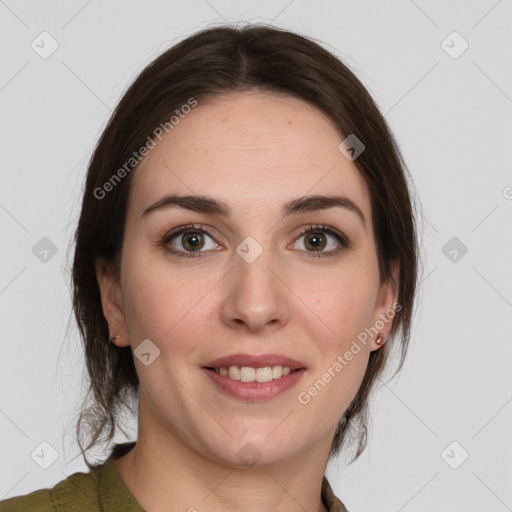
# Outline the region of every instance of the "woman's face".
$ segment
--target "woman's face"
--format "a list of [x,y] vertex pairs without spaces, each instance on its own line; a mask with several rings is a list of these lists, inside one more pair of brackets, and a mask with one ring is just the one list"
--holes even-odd
[[[134,358],[141,385],[145,431],[173,438],[207,458],[238,466],[252,454],[262,464],[277,464],[312,449],[319,441],[328,452],[337,422],[353,399],[361,383],[371,351],[378,348],[374,335],[363,334],[380,319],[381,331],[386,337],[392,321],[381,322],[397,298],[391,283],[380,285],[368,187],[354,164],[337,149],[343,139],[327,116],[300,99],[257,93],[241,93],[200,101],[146,157],[134,173],[127,215],[119,283],[98,271],[104,307],[112,334],[119,334],[118,346],[131,345],[137,356],[139,343],[144,356]],[[300,362],[301,372],[272,380],[272,384],[249,384],[205,369],[209,362],[235,354],[284,356]],[[205,196],[226,206],[230,214],[187,209],[161,200],[169,196]],[[292,201],[311,196],[345,197],[345,206],[322,207],[322,200],[282,211]],[[242,398],[245,389],[264,388],[271,394]],[[229,380],[238,395],[229,393],[216,383]],[[188,233],[169,236],[170,231],[191,224]],[[254,371],[243,369],[244,378],[254,377]],[[268,379],[268,370],[261,371],[258,378]],[[282,391],[272,396],[272,387]],[[294,384],[285,390],[284,381]]]

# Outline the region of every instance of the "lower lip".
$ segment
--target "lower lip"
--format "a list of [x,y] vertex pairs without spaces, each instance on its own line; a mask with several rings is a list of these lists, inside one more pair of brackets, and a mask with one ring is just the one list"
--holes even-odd
[[220,375],[214,371],[202,367],[202,371],[206,373],[211,380],[223,391],[236,398],[252,402],[257,402],[270,399],[278,395],[295,386],[302,377],[306,370],[302,369],[290,373],[277,379],[263,383],[257,382],[247,382],[237,381],[228,377]]

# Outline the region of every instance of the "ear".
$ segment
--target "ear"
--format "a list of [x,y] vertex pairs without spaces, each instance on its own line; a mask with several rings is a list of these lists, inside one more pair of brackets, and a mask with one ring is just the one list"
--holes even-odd
[[398,259],[390,263],[390,270],[391,276],[380,284],[372,327],[379,333],[375,335],[372,340],[372,351],[382,347],[384,343],[377,344],[375,340],[380,333],[385,343],[391,330],[396,313],[401,310],[401,305],[398,304],[398,297],[400,273],[400,268]]
[[103,313],[107,321],[111,337],[119,337],[115,339],[111,339],[112,343],[119,347],[124,347],[130,345],[126,327],[124,309],[120,284],[118,280],[104,260],[100,258],[96,262],[96,275],[100,291],[102,304]]

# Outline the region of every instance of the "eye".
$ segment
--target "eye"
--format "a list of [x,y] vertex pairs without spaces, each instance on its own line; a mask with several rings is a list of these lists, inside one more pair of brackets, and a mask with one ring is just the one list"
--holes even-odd
[[[309,257],[318,257],[333,256],[337,254],[342,250],[350,247],[351,243],[347,236],[330,226],[320,225],[310,225],[303,228],[299,237],[295,242],[296,247],[307,252]],[[305,238],[302,242],[298,242],[301,238]]]
[[200,257],[193,253],[199,253],[208,250],[215,250],[219,247],[206,227],[202,225],[198,226],[190,224],[176,228],[165,236],[161,243],[166,249],[166,250],[179,256],[190,257]]
[[[216,243],[207,226],[188,224],[174,229],[163,237],[160,243],[166,251],[180,257],[202,257],[201,253],[212,250],[219,250],[223,247]],[[304,227],[293,245],[300,250],[307,253],[307,257],[327,257],[334,256],[344,249],[350,248],[352,244],[346,235],[332,227],[323,225],[309,225]],[[299,242],[303,237],[305,241]]]

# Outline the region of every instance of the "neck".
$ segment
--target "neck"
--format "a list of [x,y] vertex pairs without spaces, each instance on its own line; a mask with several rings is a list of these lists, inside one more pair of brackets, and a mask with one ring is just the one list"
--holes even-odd
[[[280,510],[284,512],[327,512],[321,500],[321,488],[332,437],[327,436],[310,449],[280,463],[238,467],[199,452],[176,433],[163,428],[155,430],[155,425],[151,423],[151,436],[147,425],[140,419],[148,416],[139,413],[139,427],[137,443],[132,450],[114,462],[125,484],[143,508],[149,512],[164,510],[211,512],[221,510],[228,512],[243,510],[249,512],[265,510]],[[139,409],[144,408],[141,400]]]

